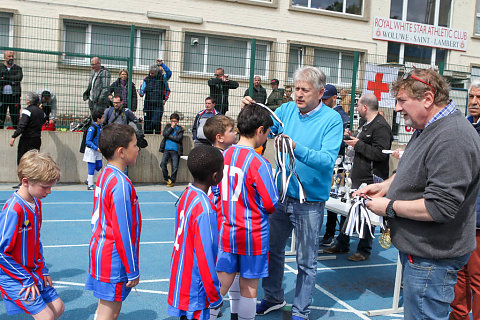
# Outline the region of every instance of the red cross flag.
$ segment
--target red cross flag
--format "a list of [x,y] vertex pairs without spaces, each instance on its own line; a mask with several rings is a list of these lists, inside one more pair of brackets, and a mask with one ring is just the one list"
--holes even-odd
[[391,95],[390,91],[391,85],[398,77],[398,68],[390,67],[384,67],[366,64],[364,84],[362,94],[370,93],[374,94],[377,98],[379,102],[379,107],[395,108],[395,99]]

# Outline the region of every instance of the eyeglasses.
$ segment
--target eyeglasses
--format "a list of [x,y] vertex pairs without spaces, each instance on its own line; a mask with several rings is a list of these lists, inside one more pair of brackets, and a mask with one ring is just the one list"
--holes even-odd
[[217,77],[223,76],[220,74],[213,74]]
[[416,76],[411,74],[412,73],[405,73],[402,78],[403,80],[407,80],[408,78],[412,78],[428,86],[432,89],[434,96],[436,91],[433,86],[427,82]]

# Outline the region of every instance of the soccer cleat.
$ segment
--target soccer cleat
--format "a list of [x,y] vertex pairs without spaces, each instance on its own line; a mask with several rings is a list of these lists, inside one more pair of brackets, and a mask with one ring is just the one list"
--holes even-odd
[[264,299],[257,305],[256,310],[256,314],[259,315],[264,315],[272,311],[277,310],[282,308],[286,305],[286,301],[284,301],[280,303],[273,303]]
[[87,190],[94,190],[95,188],[95,186],[93,185],[91,185],[87,187]]

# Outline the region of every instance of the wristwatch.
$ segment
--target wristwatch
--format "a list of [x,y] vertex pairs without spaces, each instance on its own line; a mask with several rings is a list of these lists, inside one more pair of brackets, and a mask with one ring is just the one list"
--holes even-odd
[[398,216],[393,208],[393,203],[396,201],[391,199],[387,206],[386,211],[386,216],[389,218],[394,218]]

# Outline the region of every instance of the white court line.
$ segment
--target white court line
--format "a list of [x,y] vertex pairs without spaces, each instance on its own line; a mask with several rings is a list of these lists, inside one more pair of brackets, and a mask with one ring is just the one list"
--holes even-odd
[[[88,204],[93,205],[93,201],[87,201],[83,202],[49,202],[43,203],[42,201],[42,205],[67,205],[84,204]],[[139,201],[140,206],[145,205],[149,205],[168,204],[175,204],[175,202],[168,201],[152,202],[143,202]],[[177,196],[176,196],[177,198],[179,197]]]
[[[362,313],[364,313],[364,312],[357,310],[345,302],[326,290],[321,287],[317,284],[315,284],[315,288],[339,304],[343,306],[351,312],[353,313],[362,319],[367,320],[371,319]],[[298,271],[293,269],[293,268],[286,264],[285,263],[285,267],[290,270],[293,271],[294,274],[298,274]]]
[[140,280],[140,283],[152,283],[163,282],[167,282],[171,280],[169,279],[156,279],[152,280]]
[[[91,219],[68,219],[64,220],[42,220],[42,224],[44,222],[91,222]],[[162,221],[169,220],[173,220],[176,218],[142,218],[142,221]]]
[[174,193],[172,191],[168,191],[168,193],[169,193],[175,197],[177,199],[180,197],[178,196]]
[[[74,247],[87,247],[90,245],[88,244],[76,244],[72,245],[44,245],[43,248],[57,248]],[[172,244],[175,242],[173,241],[160,241],[158,242],[140,242],[141,245],[148,244]]]
[[345,269],[366,268],[377,267],[391,266],[395,266],[397,265],[396,261],[395,263],[376,264],[366,265],[348,266],[331,267],[317,268],[317,271],[336,270]]
[[[86,285],[83,283],[70,282],[60,281],[53,281],[54,284],[66,285],[73,286],[78,286],[83,287]],[[168,295],[168,292],[152,290],[140,289],[136,289],[137,292],[153,293],[157,294]],[[131,290],[134,291],[135,291],[135,289]]]

